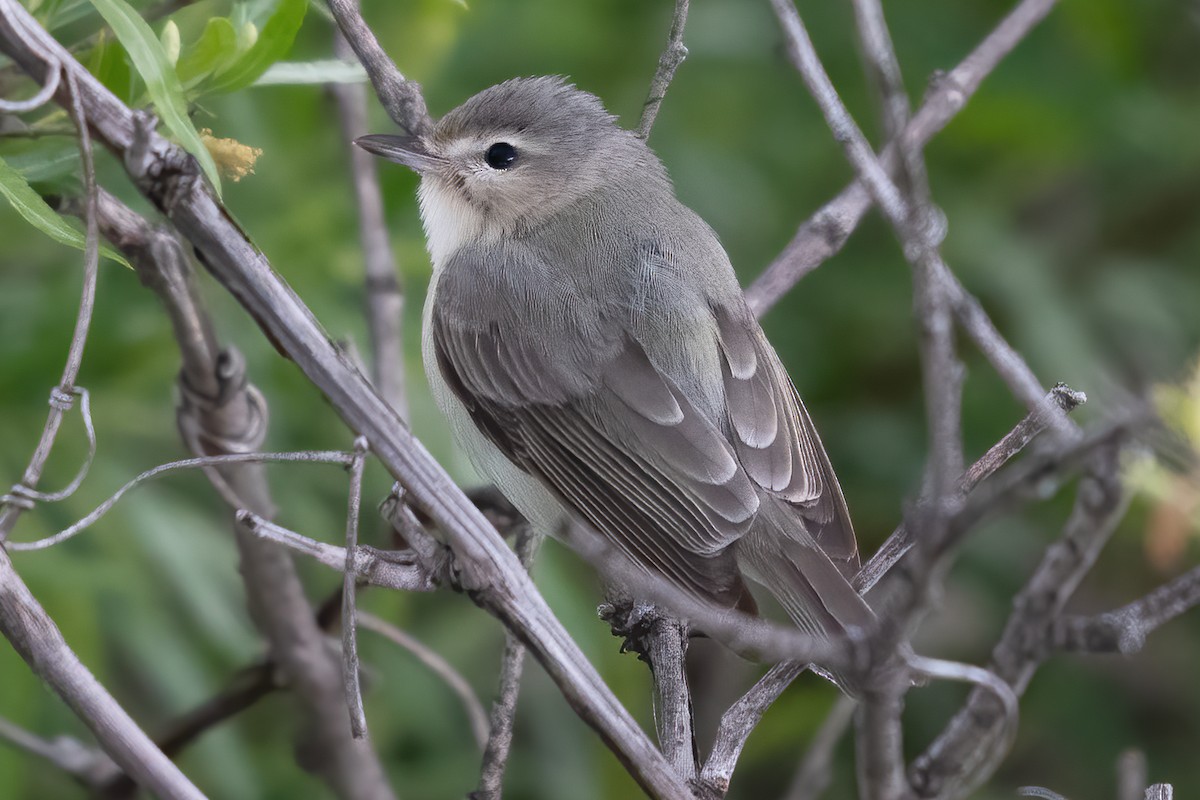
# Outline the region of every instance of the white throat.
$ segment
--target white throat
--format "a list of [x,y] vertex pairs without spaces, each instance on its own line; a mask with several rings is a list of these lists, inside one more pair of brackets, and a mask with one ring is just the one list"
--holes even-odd
[[435,272],[440,270],[454,252],[466,243],[477,243],[482,239],[491,238],[492,233],[481,214],[457,192],[448,188],[435,179],[423,178],[418,189],[419,206],[429,252]]

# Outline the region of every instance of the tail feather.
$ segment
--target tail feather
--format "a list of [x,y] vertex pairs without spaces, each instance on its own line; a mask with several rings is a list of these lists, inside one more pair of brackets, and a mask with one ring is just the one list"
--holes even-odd
[[[779,602],[797,626],[806,632],[826,638],[842,635],[852,628],[867,628],[874,623],[874,613],[842,573],[806,531],[797,528],[795,516],[790,517],[788,529],[777,525],[768,512],[762,521],[739,542],[737,552],[739,564],[745,574],[768,590]],[[853,690],[841,675],[823,669],[819,671],[849,693]]]

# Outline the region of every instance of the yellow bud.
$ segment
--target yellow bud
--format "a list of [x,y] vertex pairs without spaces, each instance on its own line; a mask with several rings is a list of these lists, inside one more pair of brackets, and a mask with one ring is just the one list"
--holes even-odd
[[212,156],[222,175],[237,183],[248,174],[253,174],[256,160],[263,152],[261,148],[257,148],[241,143],[235,139],[214,137],[210,129],[205,128],[199,132],[202,141]]

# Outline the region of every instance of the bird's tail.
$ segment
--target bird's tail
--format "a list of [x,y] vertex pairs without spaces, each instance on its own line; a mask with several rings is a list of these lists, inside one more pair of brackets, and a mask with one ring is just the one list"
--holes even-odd
[[[761,520],[738,544],[737,556],[740,568],[747,576],[767,589],[801,630],[825,638],[842,635],[852,628],[866,629],[874,624],[874,613],[843,574],[807,532],[799,527],[797,517],[789,513],[784,519],[772,519],[775,515],[768,511]],[[833,681],[848,694],[854,694],[854,686],[845,676],[814,663],[813,670]]]

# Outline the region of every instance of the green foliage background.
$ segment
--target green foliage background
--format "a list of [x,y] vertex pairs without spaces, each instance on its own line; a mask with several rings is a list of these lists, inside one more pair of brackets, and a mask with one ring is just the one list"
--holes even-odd
[[[1067,382],[1092,396],[1080,418],[1097,419],[1121,403],[1128,390],[1182,377],[1195,357],[1200,330],[1200,141],[1199,20],[1194,3],[1066,0],[986,82],[976,99],[928,148],[932,187],[949,220],[946,258],[1044,380]],[[81,657],[149,731],[212,694],[262,652],[245,613],[227,516],[201,475],[181,475],[138,489],[91,531],[48,552],[16,555],[15,564]],[[651,140],[685,200],[715,227],[747,284],[780,251],[802,219],[845,184],[852,174],[789,64],[766,2],[695,0],[685,39],[690,53],[667,97]],[[887,227],[872,215],[841,254],[802,282],[764,321],[809,406],[837,468],[867,553],[889,533],[920,481],[925,437],[907,267]],[[634,126],[670,20],[669,1],[377,0],[366,4],[366,17],[405,73],[422,82],[435,116],[505,77],[566,74]],[[1013,797],[1017,785],[1038,784],[1075,798],[1113,798],[1115,757],[1127,746],[1146,750],[1153,780],[1173,782],[1179,797],[1199,793],[1200,615],[1194,613],[1157,633],[1138,658],[1055,658],[1032,682],[1013,756],[980,798]],[[320,86],[274,86],[195,96],[193,123],[264,150],[253,177],[223,187],[230,210],[333,335],[365,345],[361,266],[346,161],[330,97]],[[73,499],[25,515],[16,538],[43,536],[76,520],[139,471],[184,455],[174,428],[172,386],[179,360],[166,318],[132,272],[106,261],[80,383],[91,391],[101,448],[90,476]],[[50,241],[5,205],[0,208],[0,485],[16,481],[36,441],[70,336],[80,281],[80,253]],[[372,736],[399,793],[406,798],[462,797],[474,785],[478,759],[461,709],[451,693],[408,655],[364,632]],[[922,642],[929,654],[984,662],[1015,592],[1070,508],[1070,491],[1044,505],[990,524],[973,536]],[[618,765],[533,664],[527,672],[507,790],[511,798],[618,798],[637,794]],[[282,693],[206,736],[180,759],[186,773],[216,798],[321,798],[328,793],[292,764],[293,706]],[[269,448],[349,447],[350,436],[298,370],[278,356],[220,287],[205,283],[222,335],[242,349],[272,408]],[[485,699],[492,693],[502,638],[500,626],[458,595],[407,596],[368,591],[362,602],[449,657]],[[385,164],[381,173],[410,310],[405,319],[414,430],[457,477],[474,480],[428,397],[419,363],[419,310],[429,271],[409,173]],[[551,544],[535,570],[542,591],[623,700],[649,726],[647,672],[594,617],[599,592],[590,568]],[[909,0],[886,8],[911,92],[918,99],[928,75],[956,64],[1010,7],[1001,0]],[[748,745],[731,797],[778,797],[835,692],[809,676],[774,706]],[[1152,569],[1144,555],[1152,503],[1140,499],[1074,602],[1079,610],[1100,610],[1126,602],[1197,561],[1194,538],[1171,564]],[[284,525],[336,540],[344,520],[346,477],[333,467],[277,466],[270,470]],[[868,132],[879,130],[854,43],[850,4],[805,0],[800,6],[833,79]],[[0,647],[0,716],[46,736],[87,734],[8,647]],[[978,455],[1022,413],[983,360],[964,342],[967,453]],[[70,780],[24,755],[0,746],[0,798],[82,798]],[[909,752],[920,752],[965,694],[942,685],[913,691],[906,716]],[[708,726],[718,702],[749,684],[758,670],[701,645],[708,677],[697,713]],[[175,15],[186,55],[212,14],[262,21],[275,4],[202,1]],[[87,4],[38,3],[38,14],[58,13],[62,41],[79,41],[102,24]],[[329,58],[331,26],[311,7],[288,60]],[[75,417],[66,426],[43,486],[62,486],[85,450]],[[120,50],[109,50],[93,63],[134,102],[146,102]],[[32,143],[0,138],[0,157],[70,151],[70,139],[52,137]],[[111,155],[101,154],[103,185],[142,208]],[[844,741],[831,797],[852,797],[851,748]],[[336,588],[336,575],[301,563],[314,599]],[[377,468],[367,481],[371,498],[381,497],[388,482]],[[78,181],[58,175],[38,188],[71,192]],[[366,539],[381,540],[382,528],[368,520]],[[374,113],[378,132],[392,130],[382,113]]]

